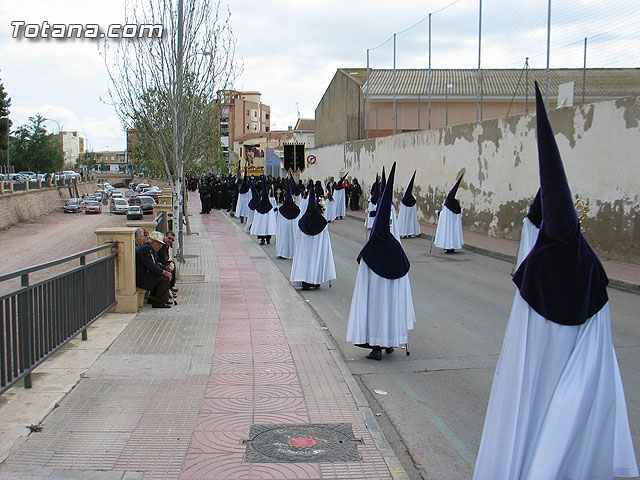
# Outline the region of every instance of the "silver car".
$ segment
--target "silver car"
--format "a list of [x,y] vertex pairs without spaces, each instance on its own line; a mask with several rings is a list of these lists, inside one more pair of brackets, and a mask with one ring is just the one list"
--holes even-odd
[[110,212],[117,214],[127,214],[129,205],[126,199],[120,198],[112,198],[110,205]]

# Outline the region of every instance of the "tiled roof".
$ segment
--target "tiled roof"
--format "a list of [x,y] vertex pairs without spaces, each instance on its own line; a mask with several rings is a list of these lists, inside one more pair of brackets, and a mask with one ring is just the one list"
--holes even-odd
[[[595,68],[586,70],[586,97],[616,97],[640,95],[640,68]],[[450,85],[448,95],[477,97],[477,69],[431,69],[431,96],[445,96],[446,86]],[[525,71],[521,69],[482,69],[483,97],[511,97],[517,89],[518,96],[524,96],[525,80]],[[427,96],[427,91],[428,69],[396,69],[396,95]],[[393,96],[393,69],[371,69],[370,73],[368,94],[374,96]],[[582,95],[583,69],[550,69],[550,95],[557,96],[557,85],[571,81],[575,82],[574,90],[575,96]],[[546,69],[528,69],[529,93],[533,96],[533,82],[537,79],[543,91],[546,83]],[[363,93],[367,94],[367,81],[362,86]]]
[[315,119],[301,118],[299,118],[294,129],[294,130],[299,131],[313,131],[315,128]]

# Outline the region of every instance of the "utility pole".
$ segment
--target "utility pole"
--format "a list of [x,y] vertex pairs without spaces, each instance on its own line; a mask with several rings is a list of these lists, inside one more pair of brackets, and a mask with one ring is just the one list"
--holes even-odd
[[184,263],[184,248],[182,223],[184,200],[183,178],[184,168],[182,161],[183,146],[182,143],[183,138],[182,129],[183,73],[183,58],[184,54],[183,37],[184,26],[183,5],[183,0],[178,0],[178,7],[177,57],[176,70],[176,86],[174,102],[174,150],[176,170],[174,172],[174,187],[178,196],[177,223],[174,227],[177,230],[178,236],[177,260]]

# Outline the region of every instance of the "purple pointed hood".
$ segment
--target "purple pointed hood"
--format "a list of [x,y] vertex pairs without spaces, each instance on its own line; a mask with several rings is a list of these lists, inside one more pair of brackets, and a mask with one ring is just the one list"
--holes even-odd
[[300,229],[304,234],[311,235],[317,235],[323,231],[327,224],[327,221],[320,211],[317,205],[314,189],[313,180],[310,180],[308,185],[309,195],[309,199],[307,209],[305,213],[301,218],[298,223]]
[[266,178],[263,178],[262,183],[262,192],[261,197],[259,201],[256,205],[256,211],[261,214],[265,214],[269,212],[273,207],[269,199],[269,195]]
[[583,237],[562,162],[540,92],[536,82],[537,135],[540,178],[540,194],[542,210],[542,223],[536,244],[515,273],[513,279],[523,299],[540,315],[556,323],[564,325],[581,325],[598,312],[608,301],[606,289],[608,278],[597,256]]
[[246,166],[244,172],[244,177],[241,185],[239,193],[244,194],[248,192],[250,187],[249,187],[247,171],[247,170]]
[[393,188],[396,164],[394,162],[384,192],[383,192],[369,239],[358,255],[357,261],[364,260],[368,267],[379,276],[389,279],[399,279],[408,273],[410,266],[409,261],[400,243],[391,233],[390,228],[391,205],[393,194]]
[[542,219],[542,209],[540,193],[540,189],[538,189],[535,197],[529,209],[527,216],[531,223],[539,229],[541,225]]
[[345,175],[340,178],[335,187],[334,190],[340,190],[344,189],[343,183],[347,176],[349,172],[349,170]]
[[292,185],[296,184],[288,179],[285,183],[285,199],[284,203],[280,206],[278,210],[283,217],[290,220],[298,217],[300,213],[300,209],[296,203],[293,200],[291,192]]
[[415,170],[414,173],[408,185],[401,202],[406,206],[408,207],[412,207],[416,204],[416,200],[412,194],[412,191],[414,183],[416,172]]
[[462,174],[448,194],[445,201],[445,206],[452,212],[456,214],[461,214],[461,209],[459,201],[455,198],[457,193],[458,188],[461,182],[462,178],[464,174]]

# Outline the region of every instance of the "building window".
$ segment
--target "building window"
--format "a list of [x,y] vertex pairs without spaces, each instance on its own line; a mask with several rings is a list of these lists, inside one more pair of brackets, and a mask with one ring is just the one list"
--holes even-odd
[[266,127],[265,131],[268,132],[270,131],[270,127]]
[[246,112],[246,116],[249,116],[250,114],[249,110],[247,108]]
[[269,120],[270,115],[268,114],[270,113],[266,113],[265,115],[265,119],[268,120]]

